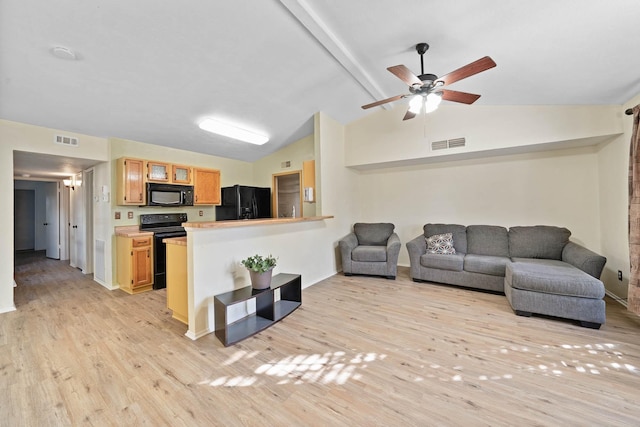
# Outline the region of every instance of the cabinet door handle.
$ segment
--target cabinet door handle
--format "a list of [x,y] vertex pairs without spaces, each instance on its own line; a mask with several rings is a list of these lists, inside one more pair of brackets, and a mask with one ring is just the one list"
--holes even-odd
[[147,250],[147,256],[149,259],[150,255],[150,250]]

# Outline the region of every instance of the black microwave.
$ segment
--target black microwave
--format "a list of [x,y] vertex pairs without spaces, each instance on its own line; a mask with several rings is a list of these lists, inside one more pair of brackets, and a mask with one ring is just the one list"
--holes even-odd
[[147,183],[146,189],[147,199],[146,206],[193,206],[193,186],[192,186],[152,183]]

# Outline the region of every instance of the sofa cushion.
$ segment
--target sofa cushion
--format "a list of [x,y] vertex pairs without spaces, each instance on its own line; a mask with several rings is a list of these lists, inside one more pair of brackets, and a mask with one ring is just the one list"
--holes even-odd
[[446,234],[441,234],[430,236],[426,238],[427,246],[427,252],[434,254],[455,254],[456,252],[453,244],[452,233],[444,233]]
[[511,259],[507,257],[480,255],[468,253],[464,258],[464,271],[486,274],[496,276],[504,277],[507,264],[511,263]]
[[438,254],[433,254],[427,253],[422,255],[420,259],[421,265],[428,268],[432,268],[444,270],[457,271],[463,271],[464,254],[452,254],[448,255]]
[[571,265],[558,260],[524,259],[519,259],[507,265],[505,283],[509,283],[512,288],[536,292],[559,295],[597,299],[602,299],[605,294],[604,284],[599,280]]
[[569,238],[571,234],[569,230],[565,228],[550,226],[520,226],[509,228],[509,249],[511,257],[528,258],[537,258],[557,260],[561,260],[562,252],[565,245],[569,242]]
[[453,245],[457,253],[467,253],[467,244],[466,227],[462,225],[452,224],[435,224],[427,223],[423,228],[425,237],[441,234],[452,233],[453,241]]
[[508,232],[506,227],[486,225],[469,225],[466,230],[467,236],[467,253],[472,254],[492,256],[503,257],[509,257],[509,241]]
[[395,227],[393,223],[356,223],[354,226],[354,232],[358,240],[359,245],[366,245],[373,246],[378,245],[385,246]]
[[351,256],[353,261],[372,262],[387,262],[387,253],[386,246],[374,246],[360,245],[353,249]]

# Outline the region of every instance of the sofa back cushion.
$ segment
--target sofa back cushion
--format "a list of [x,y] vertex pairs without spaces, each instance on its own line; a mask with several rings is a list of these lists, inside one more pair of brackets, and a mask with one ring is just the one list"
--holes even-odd
[[468,253],[470,254],[505,257],[509,257],[509,240],[508,231],[505,227],[486,225],[471,225],[467,227],[467,239]]
[[453,238],[453,243],[456,253],[467,254],[467,243],[466,226],[455,224],[435,224],[429,223],[424,225],[423,229],[425,238],[435,235],[451,233]]
[[561,260],[563,247],[568,243],[571,233],[567,228],[551,226],[525,226],[511,227],[509,230],[509,249],[511,257],[526,258],[537,258],[544,259]]
[[395,227],[393,223],[356,223],[354,226],[354,232],[358,240],[359,245],[378,246],[385,246]]

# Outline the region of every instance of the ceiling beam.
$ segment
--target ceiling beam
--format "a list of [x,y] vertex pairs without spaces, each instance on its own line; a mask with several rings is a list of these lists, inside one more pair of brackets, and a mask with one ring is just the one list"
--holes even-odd
[[[356,59],[341,41],[320,18],[305,0],[279,0],[290,12],[318,41],[343,67],[354,79],[358,83],[363,87],[366,92],[370,94],[373,100],[387,98],[387,95],[382,91],[374,80],[359,64]],[[390,105],[386,104],[381,106],[388,110],[392,109]]]

